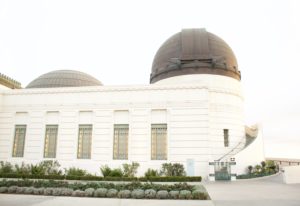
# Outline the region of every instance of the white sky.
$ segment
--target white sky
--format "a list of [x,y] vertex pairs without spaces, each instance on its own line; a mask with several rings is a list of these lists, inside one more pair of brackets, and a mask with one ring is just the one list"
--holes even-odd
[[183,28],[204,28],[222,38],[232,47],[236,55],[242,75],[242,82],[244,90],[246,122],[250,124],[257,122],[263,124],[266,156],[279,157],[300,158],[300,65],[300,1],[252,0],[247,1],[213,0],[202,1],[198,0],[156,0],[147,1],[137,0],[116,1],[64,0],[35,1],[25,0],[0,0],[0,72],[5,74],[21,82],[24,87],[32,80],[43,73],[58,69],[71,69],[83,71],[96,77],[106,85],[125,84],[148,84],[151,70],[152,60],[157,50],[166,39]]

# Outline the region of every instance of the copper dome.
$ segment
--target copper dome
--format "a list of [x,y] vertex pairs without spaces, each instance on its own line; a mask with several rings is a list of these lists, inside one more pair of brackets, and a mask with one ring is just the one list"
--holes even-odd
[[203,29],[183,29],[182,31],[172,36],[164,42],[155,55],[152,66],[152,71],[150,79],[150,83],[154,83],[160,80],[175,76],[193,74],[207,74],[222,75],[234,78],[240,81],[241,77],[240,72],[238,69],[237,61],[233,52],[226,42],[217,36]]
[[57,70],[42,75],[37,78],[28,84],[26,88],[42,88],[63,87],[73,87],[92,86],[100,86],[103,84],[95,78],[85,73],[77,71],[71,70]]

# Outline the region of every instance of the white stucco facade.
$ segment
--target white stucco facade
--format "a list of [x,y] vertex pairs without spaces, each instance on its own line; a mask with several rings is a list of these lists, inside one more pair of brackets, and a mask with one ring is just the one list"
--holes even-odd
[[[209,171],[209,163],[218,159],[225,155],[224,160],[232,156],[225,156],[240,143],[245,141],[245,135],[243,109],[243,99],[240,81],[229,77],[218,75],[201,74],[197,75],[186,75],[166,79],[150,85],[78,87],[34,89],[0,90],[0,160],[16,163],[26,162],[33,163],[44,160],[43,155],[45,136],[45,124],[59,124],[57,144],[56,158],[64,169],[73,166],[83,168],[98,175],[100,166],[106,164],[112,167],[120,167],[123,163],[135,161],[140,163],[138,174],[142,176],[148,168],[159,169],[164,162],[181,163],[187,168],[187,161],[190,165],[188,171],[189,175],[197,175],[208,179]],[[167,161],[151,160],[151,127],[152,123],[166,123],[168,127],[167,132]],[[128,151],[128,160],[113,160],[113,124],[129,124]],[[93,124],[91,159],[77,159],[78,129],[78,124]],[[22,158],[12,157],[12,153],[14,133],[14,127],[18,124],[27,125],[24,154]],[[224,147],[224,128],[229,130],[229,147]]]

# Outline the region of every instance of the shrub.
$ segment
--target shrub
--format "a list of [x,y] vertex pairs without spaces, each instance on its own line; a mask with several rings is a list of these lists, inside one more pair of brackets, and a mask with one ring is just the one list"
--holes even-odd
[[107,191],[109,191],[105,188],[99,188],[95,190],[94,195],[96,197],[106,197]]
[[129,190],[121,190],[120,192],[119,190],[118,197],[121,198],[130,198],[131,196],[131,191]]
[[209,198],[208,194],[204,192],[201,190],[194,190],[192,193],[192,195],[193,199],[208,200]]
[[159,174],[157,170],[151,169],[150,168],[145,172],[144,176],[147,178],[151,177],[155,177],[159,176]]
[[181,190],[179,194],[179,199],[191,199],[192,198],[191,191],[187,190]]
[[173,190],[169,192],[169,195],[171,199],[179,199],[179,191],[175,190]]
[[111,177],[123,177],[123,171],[119,168],[114,168],[116,169],[112,169],[109,175]]
[[186,172],[185,174],[184,166],[181,164],[177,163],[171,164],[173,163],[164,163],[163,165],[162,163],[162,167],[161,172],[160,170],[161,175],[166,176],[185,176]]
[[164,190],[161,190],[157,192],[156,197],[159,199],[166,199],[170,196],[169,195],[168,191]]
[[17,187],[16,192],[18,194],[23,194],[25,191],[26,187]]
[[115,197],[117,197],[118,193],[119,192],[115,189],[109,189],[107,192],[106,196],[110,198]]
[[132,191],[132,195],[131,193],[132,198],[139,199],[145,198],[144,197],[145,195],[144,190],[140,189],[135,189]]
[[89,188],[85,189],[85,196],[88,197],[92,197],[94,194],[95,189],[93,188]]
[[156,196],[156,191],[153,189],[146,189],[145,192],[145,198],[152,199],[154,199]]
[[134,177],[136,175],[138,167],[140,166],[139,163],[135,162],[130,163],[132,164],[126,164],[128,163],[123,164],[123,172],[124,177]]
[[251,174],[253,170],[253,166],[251,165],[249,165],[248,168],[248,173]]
[[72,196],[80,197],[84,197],[85,196],[85,192],[80,190],[75,190],[74,192],[73,190]]
[[73,192],[73,190],[68,188],[61,188],[61,196],[71,196]]
[[0,174],[14,173],[13,172],[13,165],[11,163],[7,162],[0,161]]
[[111,168],[106,165],[105,165],[100,168],[100,169],[103,176],[104,177],[110,176],[111,170]]
[[54,196],[60,196],[62,191],[62,189],[60,188],[54,188],[52,194]]
[[49,195],[47,196],[52,195],[53,191],[53,188],[45,188],[43,194],[45,195]]
[[15,173],[21,175],[28,175],[32,172],[31,171],[30,165],[26,165],[23,161],[21,165],[15,164]]
[[18,187],[16,186],[11,186],[9,187],[8,188],[8,193],[16,193],[16,191]]
[[72,167],[68,169],[65,169],[65,174],[68,176],[76,176],[81,177],[79,176],[84,176],[88,175],[88,172],[85,170],[78,168]]
[[8,187],[0,187],[0,193],[7,193],[8,191]]
[[33,194],[34,188],[32,187],[26,187],[24,191],[24,194]]
[[33,190],[33,194],[38,195],[43,195],[44,193],[44,188],[34,188]]

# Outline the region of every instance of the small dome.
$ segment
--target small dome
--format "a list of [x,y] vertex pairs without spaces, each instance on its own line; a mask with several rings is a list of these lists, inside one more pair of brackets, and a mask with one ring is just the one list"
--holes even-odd
[[182,31],[172,36],[164,42],[155,55],[152,66],[152,71],[150,79],[150,83],[154,83],[160,80],[175,76],[193,74],[211,74],[228,76],[240,80],[241,76],[238,67],[236,58],[232,50],[224,40],[204,29],[183,29]]
[[102,84],[100,81],[93,77],[85,73],[77,71],[71,70],[57,70],[42,75],[37,78],[28,84],[26,88],[43,88],[64,87],[73,87],[92,86],[101,86]]

